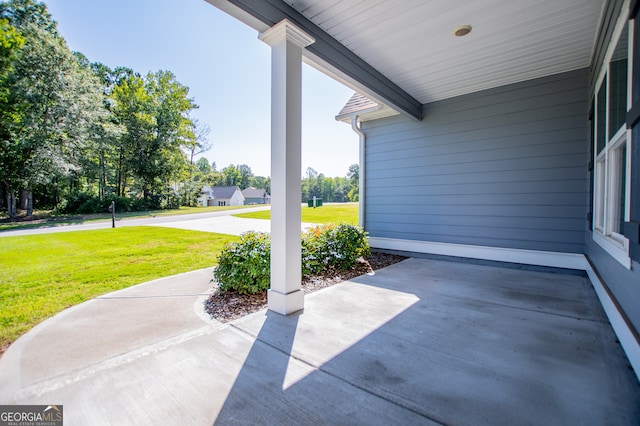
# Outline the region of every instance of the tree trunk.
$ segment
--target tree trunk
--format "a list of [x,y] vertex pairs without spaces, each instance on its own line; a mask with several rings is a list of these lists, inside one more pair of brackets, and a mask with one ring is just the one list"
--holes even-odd
[[120,197],[125,197],[126,191],[126,171],[123,165],[122,174],[121,193]]
[[56,209],[59,203],[58,194],[58,185],[57,180],[54,184],[53,191],[53,205]]
[[100,200],[104,200],[105,196],[106,178],[105,162],[104,155],[104,151],[102,148],[100,151],[100,171],[99,188],[99,192]]
[[117,186],[116,191],[117,195],[121,197],[124,196],[124,151],[122,147],[120,150],[118,163],[117,180]]
[[20,194],[18,199],[18,203],[19,209],[23,210],[27,210],[28,195],[28,191],[25,189],[20,189]]
[[7,207],[9,218],[15,218],[17,214],[16,205],[16,200],[15,193],[12,187],[7,184],[5,185],[6,189],[7,203]]
[[30,182],[28,189],[26,199],[27,197],[26,208],[26,215],[28,216],[32,216],[33,214],[33,198],[32,185]]

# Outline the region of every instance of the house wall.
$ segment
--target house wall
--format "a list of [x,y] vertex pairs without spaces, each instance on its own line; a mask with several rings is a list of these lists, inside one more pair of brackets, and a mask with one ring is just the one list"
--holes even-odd
[[587,239],[587,248],[586,253],[590,261],[616,301],[625,313],[628,320],[636,330],[640,330],[640,264],[634,261],[631,270],[627,269],[614,259],[596,243],[592,239],[590,230]]
[[571,253],[585,253],[585,223],[588,195],[588,172],[587,70],[570,72],[466,95],[425,105],[424,119],[420,122],[399,116],[363,123],[366,138],[366,228],[372,237]]
[[[210,199],[206,202],[208,202],[208,206],[222,206],[220,205],[226,206],[230,206],[230,199],[218,198],[213,198],[215,199]],[[222,203],[224,204],[219,204]]]
[[[603,284],[609,291],[612,298],[620,307],[629,324],[636,334],[635,340],[639,340],[637,335],[640,330],[640,263],[632,261],[631,270],[624,267],[594,241],[589,225],[586,232],[586,255],[598,274]],[[627,14],[622,8],[624,2],[620,0],[611,0],[606,3],[592,59],[592,64],[589,70],[589,99],[592,99],[595,88],[595,84],[603,64],[604,57],[611,40],[615,24],[621,14]],[[589,181],[589,188],[593,188],[593,182]],[[640,78],[635,74],[634,79]]]
[[236,190],[229,201],[228,205],[235,206],[239,206],[244,205],[244,197],[240,191],[241,190]]
[[267,204],[267,199],[264,197],[248,197],[250,198],[245,198],[244,203],[245,205],[254,204]]

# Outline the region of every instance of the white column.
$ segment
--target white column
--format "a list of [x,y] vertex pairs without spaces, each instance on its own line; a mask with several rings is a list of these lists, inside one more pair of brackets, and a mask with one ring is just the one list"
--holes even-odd
[[271,270],[271,285],[268,294],[268,308],[280,314],[286,315],[304,309],[304,300],[301,285],[301,94],[302,90],[301,83],[302,49],[316,40],[287,20],[283,20],[260,35],[260,39],[272,47],[271,92]]

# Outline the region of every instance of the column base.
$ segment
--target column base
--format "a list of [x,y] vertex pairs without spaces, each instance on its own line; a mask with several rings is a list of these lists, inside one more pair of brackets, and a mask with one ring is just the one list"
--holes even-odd
[[268,302],[268,309],[282,315],[288,315],[301,310],[304,308],[304,294],[303,290],[297,290],[291,293],[285,294],[270,289],[267,294]]

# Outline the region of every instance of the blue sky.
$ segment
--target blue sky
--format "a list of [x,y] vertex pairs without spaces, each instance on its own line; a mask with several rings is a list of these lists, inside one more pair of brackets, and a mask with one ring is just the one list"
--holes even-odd
[[[211,127],[212,149],[203,156],[217,163],[218,170],[230,164],[248,164],[256,175],[270,176],[270,48],[257,38],[257,32],[202,0],[114,0],[107,2],[80,0],[44,0],[71,49],[85,54],[89,60],[101,62],[111,67],[126,66],[144,74],[150,71],[171,70],[182,84],[190,88],[190,95],[200,107],[192,115]],[[309,166],[328,177],[345,176],[351,163],[358,163],[358,137],[347,124],[336,122],[334,118],[353,91],[303,63],[303,94],[302,175]]]

